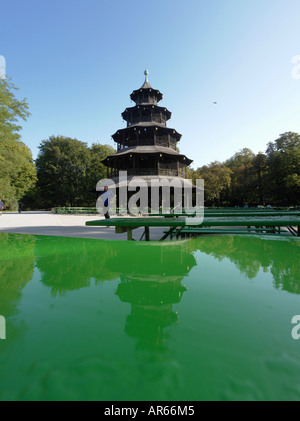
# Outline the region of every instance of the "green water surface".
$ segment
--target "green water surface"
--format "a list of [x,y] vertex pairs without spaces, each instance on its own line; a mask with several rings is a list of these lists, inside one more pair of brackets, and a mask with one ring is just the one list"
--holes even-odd
[[300,313],[300,239],[256,236],[205,236],[187,241],[159,242],[133,242],[9,234],[1,233],[0,238],[0,314],[6,318],[6,339],[0,340],[0,400],[96,400],[105,401],[148,400],[188,401],[213,400],[300,400],[300,340],[293,339],[291,318]]

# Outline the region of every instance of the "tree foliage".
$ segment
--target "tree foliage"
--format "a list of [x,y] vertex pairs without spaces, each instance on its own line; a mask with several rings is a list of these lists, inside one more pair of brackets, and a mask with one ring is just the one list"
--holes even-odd
[[300,135],[292,132],[286,132],[273,142],[269,143],[266,153],[269,170],[269,183],[271,195],[271,199],[276,202],[281,202],[285,204],[299,202],[300,192],[299,186],[300,170]]
[[108,154],[114,153],[114,149],[107,145],[93,144],[90,149],[86,143],[72,138],[61,136],[52,136],[48,139],[42,141],[39,147],[40,151],[36,161],[37,174],[38,178],[37,186],[41,203],[43,207],[67,206],[95,206],[96,200],[95,189],[98,180],[105,177],[106,173],[106,169],[101,162]]
[[231,180],[231,170],[223,165],[219,162],[215,161],[208,165],[205,165],[197,169],[197,178],[204,179],[205,200],[208,205],[213,203],[217,203],[220,205],[221,192],[230,186]]
[[20,140],[20,131],[22,127],[18,124],[20,118],[21,119],[26,120],[30,115],[26,98],[22,100],[18,100],[15,96],[14,91],[18,90],[10,80],[0,79],[0,139],[4,138],[7,140]]
[[233,205],[238,205],[242,203],[246,203],[253,200],[253,189],[255,174],[254,176],[253,164],[253,160],[255,155],[249,148],[245,148],[240,151],[234,154],[235,155],[225,162],[224,166],[231,170],[231,186],[227,193],[227,197],[229,197]]
[[269,142],[265,153],[260,152],[255,155],[250,149],[245,148],[236,153],[229,159],[222,163],[216,162],[201,167],[196,170],[189,168],[187,176],[195,183],[196,178],[203,178],[205,183],[205,200],[206,206],[242,206],[246,204],[253,206],[270,204],[274,206],[291,206],[300,205],[300,135],[292,132],[286,132],[273,142]]
[[20,119],[26,120],[29,115],[28,106],[26,99],[18,100],[15,96],[14,91],[18,89],[9,81],[0,78],[0,195],[5,204],[6,208],[15,210],[17,207],[17,203],[24,195],[36,183],[36,171],[33,162],[31,151],[20,139],[20,131],[22,127],[19,123]]

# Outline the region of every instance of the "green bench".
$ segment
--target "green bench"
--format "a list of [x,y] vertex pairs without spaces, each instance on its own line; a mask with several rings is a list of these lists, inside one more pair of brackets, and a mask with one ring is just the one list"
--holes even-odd
[[180,229],[173,233],[172,232],[172,237],[176,236],[177,238],[180,236],[193,236],[207,234],[238,234],[265,235],[270,235],[278,234],[276,235],[284,234],[288,234],[287,232],[279,228],[243,228],[245,229],[233,228],[218,229],[210,228],[193,228],[187,227],[189,228],[184,228]]
[[[168,236],[172,237],[178,234],[184,229],[188,229],[190,233],[198,231],[204,233],[203,228],[204,226],[208,233],[213,233],[217,231],[224,233],[237,227],[235,233],[239,230],[243,233],[247,233],[247,228],[254,230],[259,230],[271,233],[281,233],[280,227],[286,227],[290,233],[295,236],[300,236],[300,218],[288,218],[284,217],[278,218],[225,218],[213,217],[205,218],[200,224],[196,225],[192,224],[193,218],[189,220],[183,217],[174,218],[158,217],[139,217],[133,218],[124,217],[118,218],[105,219],[94,221],[87,221],[85,226],[114,226],[116,233],[123,233],[127,232],[127,236],[128,240],[132,240],[132,231],[137,228],[144,227],[144,232],[141,239],[145,236],[146,241],[150,241],[150,227],[168,227],[168,230],[164,231],[164,234],[159,241],[165,240]],[[219,227],[227,227],[223,231]]]
[[[272,217],[289,216],[291,217],[296,216],[300,216],[300,211],[254,211],[250,212],[246,211],[246,212],[241,211],[237,212],[214,212],[204,211],[204,217],[262,217]],[[192,217],[197,215],[195,213],[189,214],[184,212],[182,213],[171,213],[143,214],[143,216],[148,217],[160,217],[158,216],[165,217]]]

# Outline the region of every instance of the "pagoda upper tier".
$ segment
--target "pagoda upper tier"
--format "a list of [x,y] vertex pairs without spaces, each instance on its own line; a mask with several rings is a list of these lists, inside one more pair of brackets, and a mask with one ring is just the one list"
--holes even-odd
[[117,144],[118,150],[128,147],[144,145],[152,145],[170,147],[176,151],[176,143],[181,139],[181,134],[172,128],[168,128],[166,123],[171,117],[171,112],[164,107],[157,106],[157,103],[162,99],[163,95],[157,90],[152,88],[147,78],[148,72],[146,69],[145,74],[146,78],[144,83],[139,90],[134,90],[130,97],[136,102],[136,106],[128,108],[121,114],[123,118],[127,123],[127,128],[118,130],[112,137]]
[[140,89],[136,90],[134,90],[130,96],[130,97],[137,105],[142,104],[152,104],[157,105],[157,104],[163,97],[159,90],[156,90],[152,88],[148,81],[146,72],[145,70],[145,74],[146,78],[144,83]]
[[147,122],[151,121],[158,124],[165,126],[167,121],[171,118],[171,112],[166,109],[167,108],[157,106],[150,103],[146,103],[132,107],[126,109],[122,114],[123,119],[127,122],[127,127],[135,124],[139,124],[142,122]]
[[123,119],[127,122],[127,126],[144,122],[151,121],[156,122],[163,125],[166,125],[166,121],[171,118],[171,112],[166,109],[167,108],[157,106],[157,103],[161,100],[163,96],[161,92],[152,88],[147,79],[148,73],[149,72],[145,71],[146,80],[140,89],[133,91],[130,97],[136,104],[136,106],[126,109],[122,114]]

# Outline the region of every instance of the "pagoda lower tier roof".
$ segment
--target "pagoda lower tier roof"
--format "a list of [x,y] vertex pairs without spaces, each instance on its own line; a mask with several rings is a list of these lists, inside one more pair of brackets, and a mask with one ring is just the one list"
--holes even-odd
[[178,152],[173,149],[166,147],[151,145],[148,145],[144,146],[137,146],[128,148],[124,148],[120,150],[113,155],[114,156],[119,155],[123,155],[133,153],[164,153],[170,155],[176,155],[181,156]]
[[184,161],[187,166],[191,164],[193,161],[185,156],[185,155],[179,153],[173,149],[166,147],[151,145],[147,146],[139,146],[128,148],[124,148],[120,150],[113,155],[111,155],[101,162],[103,162],[107,163],[107,158],[116,158],[120,156],[124,156],[132,154],[161,154],[174,156],[179,158],[180,161]]

